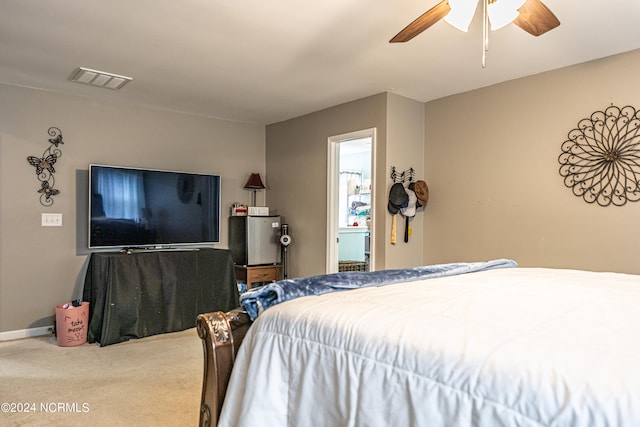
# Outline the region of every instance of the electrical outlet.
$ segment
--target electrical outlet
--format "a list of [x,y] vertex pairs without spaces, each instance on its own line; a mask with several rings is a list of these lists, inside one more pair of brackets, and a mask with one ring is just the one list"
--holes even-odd
[[62,214],[60,213],[42,213],[41,225],[44,227],[47,226],[56,226],[61,227],[62,225]]

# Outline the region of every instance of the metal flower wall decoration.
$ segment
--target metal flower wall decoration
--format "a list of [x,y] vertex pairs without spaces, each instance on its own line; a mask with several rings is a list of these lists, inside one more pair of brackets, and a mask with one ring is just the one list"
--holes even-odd
[[38,179],[41,183],[40,188],[37,192],[41,194],[40,199],[40,203],[45,206],[50,206],[54,203],[52,197],[61,193],[55,186],[55,180],[54,176],[55,170],[54,166],[59,157],[63,154],[58,145],[64,144],[62,138],[62,133],[59,128],[55,127],[48,128],[48,134],[52,137],[48,141],[50,144],[44,152],[42,157],[28,156],[27,159],[28,163],[35,167],[35,172]]
[[559,172],[564,178],[564,184],[571,189],[574,195],[581,197],[588,203],[596,203],[601,206],[623,206],[629,201],[640,201],[640,112],[630,106],[622,107],[611,106],[602,111],[596,111],[589,117],[579,121],[577,127],[568,133],[568,139],[562,143],[562,152],[558,159],[560,166]]

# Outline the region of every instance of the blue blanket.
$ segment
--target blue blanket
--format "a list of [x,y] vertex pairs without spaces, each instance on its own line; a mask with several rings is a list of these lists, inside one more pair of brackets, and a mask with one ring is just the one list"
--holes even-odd
[[344,272],[310,277],[281,280],[249,291],[240,296],[240,303],[250,316],[251,320],[255,320],[262,311],[274,305],[300,297],[371,286],[378,286],[424,279],[441,277],[500,268],[512,268],[518,266],[515,261],[507,259],[499,259],[485,262],[441,264],[404,269],[396,269],[367,272]]

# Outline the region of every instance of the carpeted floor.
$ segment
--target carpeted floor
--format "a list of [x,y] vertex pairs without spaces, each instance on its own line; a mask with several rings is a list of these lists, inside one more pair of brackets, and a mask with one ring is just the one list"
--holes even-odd
[[202,343],[194,328],[185,331],[154,336],[104,347],[89,344],[73,347],[58,347],[53,336],[30,338],[0,343],[0,426],[113,426],[198,426],[203,367]]

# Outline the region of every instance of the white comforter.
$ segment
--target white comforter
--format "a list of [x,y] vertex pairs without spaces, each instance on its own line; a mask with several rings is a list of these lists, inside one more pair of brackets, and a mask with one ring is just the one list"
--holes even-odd
[[497,270],[302,298],[267,309],[254,323],[239,351],[219,425],[232,427],[279,426],[429,426],[489,426],[640,426],[640,276],[567,270],[517,268]]

